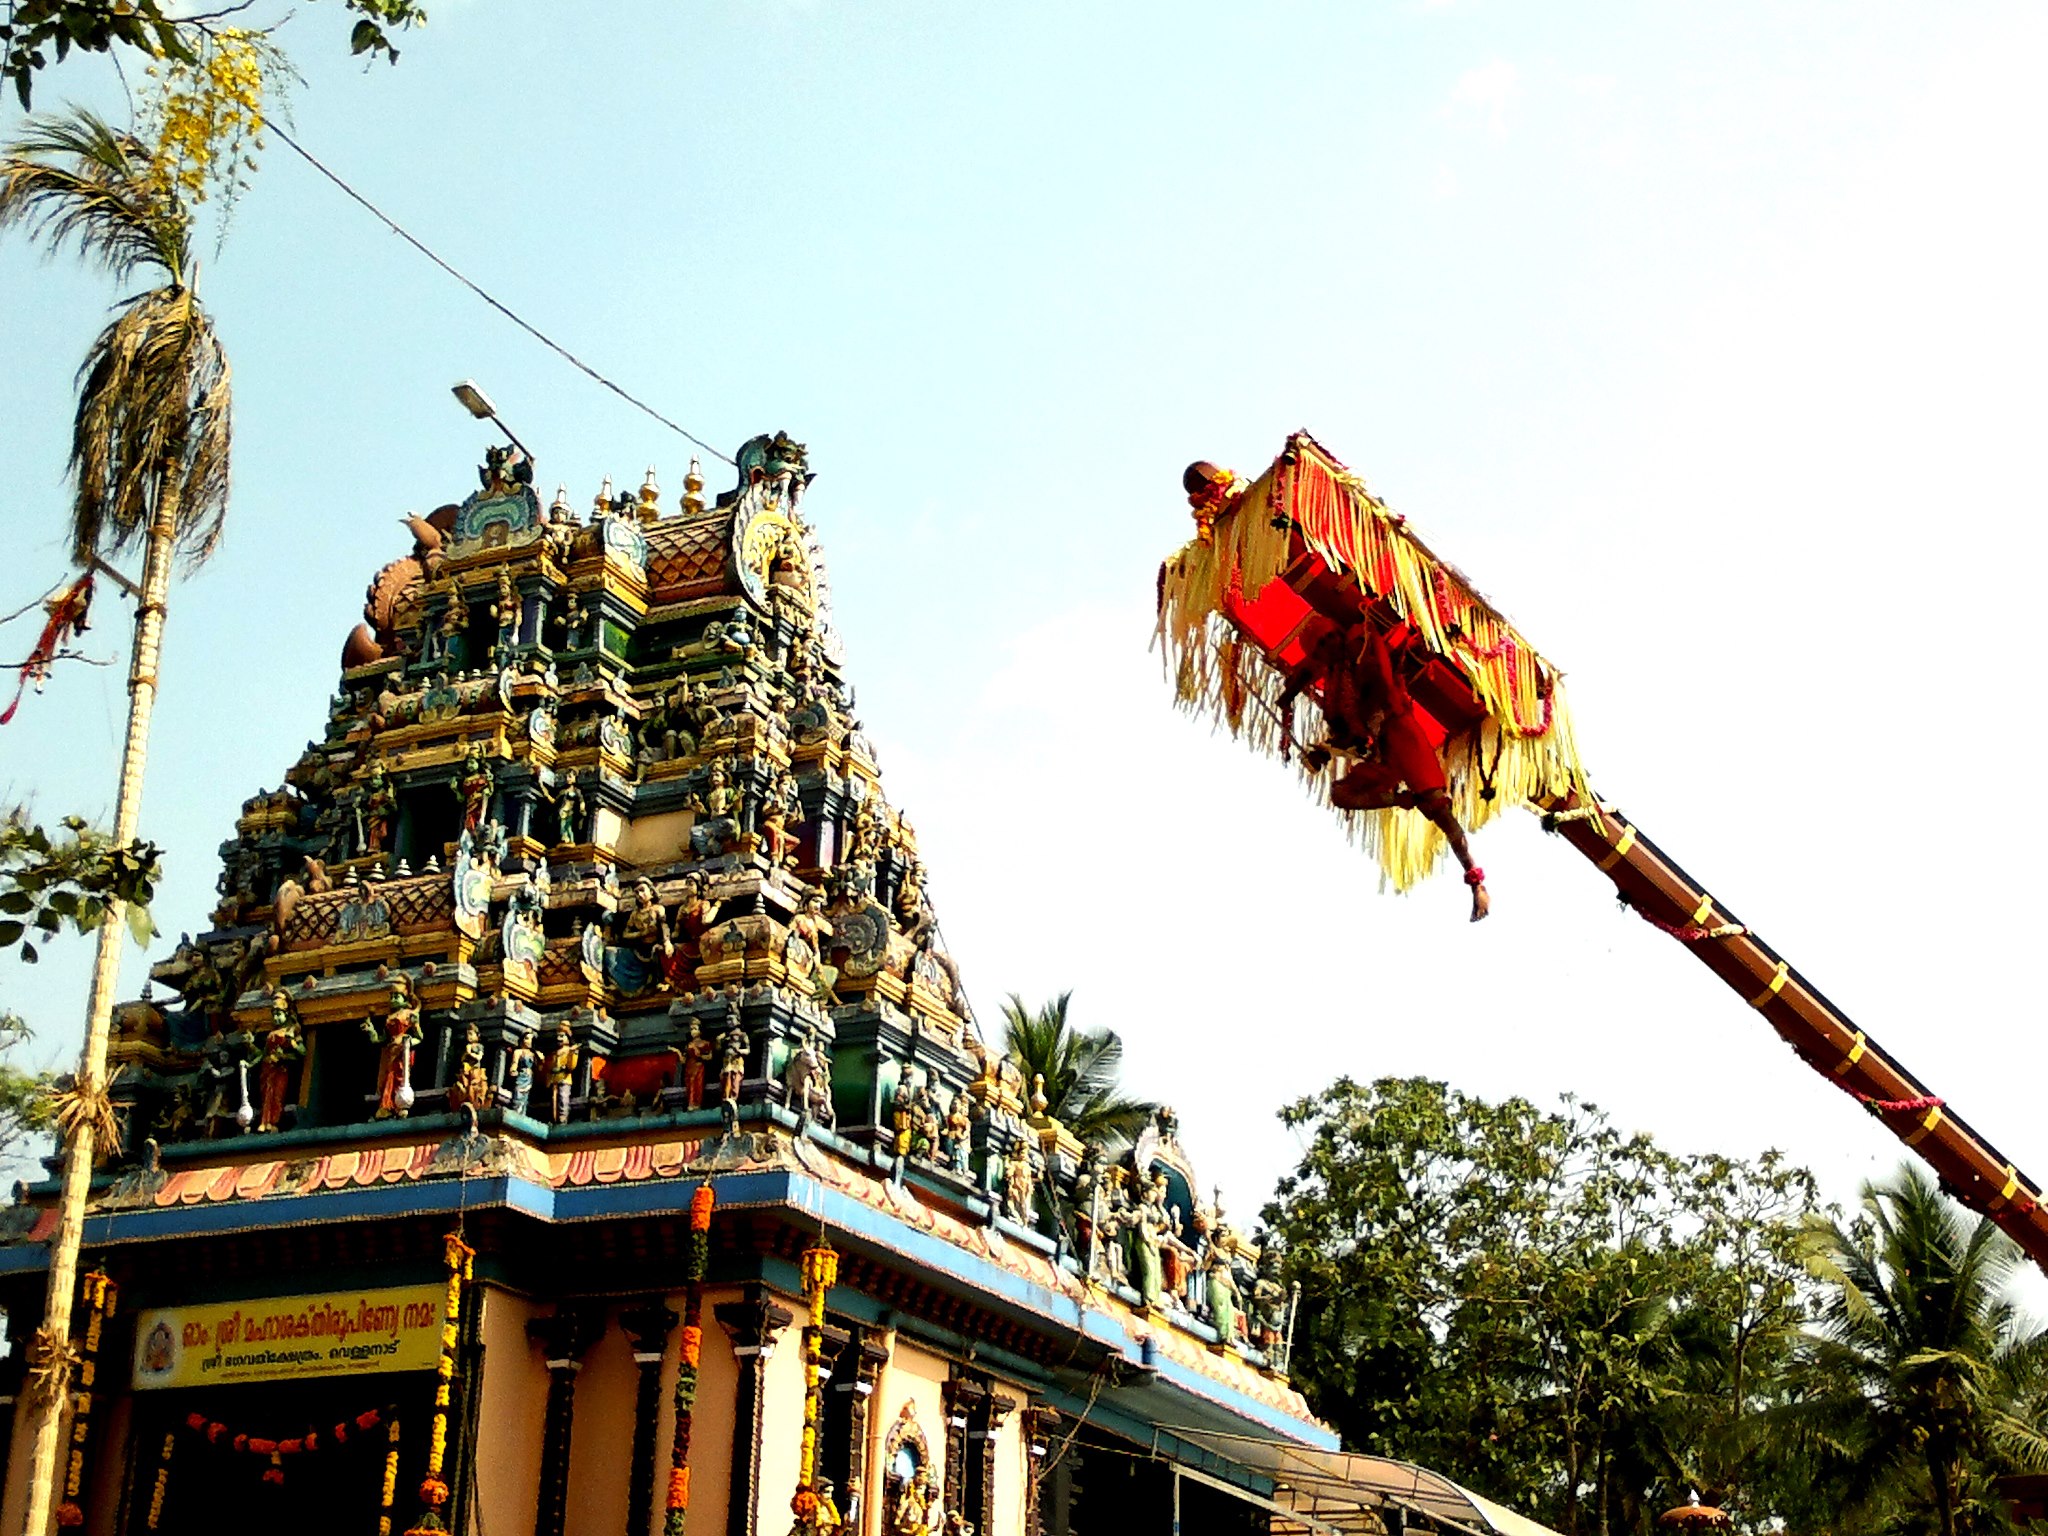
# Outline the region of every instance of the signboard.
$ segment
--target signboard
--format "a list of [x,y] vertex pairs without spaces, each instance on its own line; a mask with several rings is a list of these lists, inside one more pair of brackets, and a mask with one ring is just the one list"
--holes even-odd
[[338,1292],[151,1310],[138,1316],[133,1387],[143,1390],[436,1369],[441,1347],[445,1287],[425,1286]]

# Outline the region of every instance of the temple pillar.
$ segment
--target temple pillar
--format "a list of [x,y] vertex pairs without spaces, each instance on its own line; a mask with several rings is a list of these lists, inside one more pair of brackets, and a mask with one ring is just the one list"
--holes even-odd
[[773,1302],[759,1287],[750,1287],[742,1301],[717,1305],[714,1314],[732,1339],[737,1366],[727,1529],[728,1536],[755,1536],[758,1517],[760,1446],[763,1430],[763,1368],[780,1332],[794,1321],[794,1312]]
[[651,1523],[661,1399],[660,1381],[667,1340],[679,1317],[656,1297],[620,1312],[619,1320],[632,1345],[637,1377],[633,1440],[629,1470],[627,1536],[647,1536]]
[[604,1331],[604,1311],[601,1303],[563,1303],[552,1316],[531,1319],[527,1324],[528,1338],[542,1349],[549,1379],[542,1429],[542,1451],[534,1536],[562,1536],[566,1516],[576,1376],[581,1368],[582,1356]]

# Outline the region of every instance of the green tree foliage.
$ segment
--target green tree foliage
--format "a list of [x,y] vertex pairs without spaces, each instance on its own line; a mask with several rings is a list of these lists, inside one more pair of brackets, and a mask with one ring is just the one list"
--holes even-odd
[[1005,1050],[1022,1074],[1027,1090],[1042,1075],[1049,1113],[1082,1140],[1115,1144],[1133,1139],[1155,1111],[1155,1104],[1130,1098],[1120,1092],[1122,1043],[1113,1029],[1078,1027],[1068,1018],[1072,992],[1066,992],[1034,1010],[1013,993],[1004,1004]]
[[48,1133],[53,1123],[53,1106],[49,1096],[55,1080],[50,1072],[22,1068],[16,1056],[32,1037],[27,1024],[12,1012],[0,1012],[0,1170],[11,1169],[37,1140]]
[[1988,1218],[1972,1217],[1945,1196],[1918,1165],[1906,1165],[1886,1183],[1865,1185],[1858,1219],[1847,1226],[1815,1217],[1809,1221],[1809,1265],[1821,1285],[1821,1312],[1793,1362],[1787,1400],[1772,1416],[1774,1425],[1807,1452],[1825,1499],[1861,1528],[1907,1536],[1975,1536],[2011,1528],[1993,1481],[2001,1472],[2048,1472],[2048,1436],[2042,1432],[2048,1333],[2026,1323],[2007,1290],[2023,1258]]
[[[159,849],[145,842],[122,850],[77,818],[64,818],[60,835],[53,837],[18,810],[0,820],[0,949],[19,945],[18,956],[29,964],[39,959],[36,943],[68,926],[83,934],[96,929],[111,900],[126,902],[126,921],[136,942],[145,943],[156,933],[149,909],[160,874]],[[24,1025],[12,1036],[0,1030],[0,1050],[27,1037]]]
[[1761,1431],[1801,1321],[1799,1234],[1815,1200],[1811,1177],[1770,1155],[1753,1163],[1676,1155],[1615,1129],[1597,1109],[1568,1099],[1553,1113],[1518,1098],[1495,1105],[1423,1079],[1386,1079],[1366,1087],[1347,1079],[1282,1111],[1308,1149],[1265,1213],[1303,1292],[1293,1358],[1294,1380],[1351,1447],[1424,1463],[1570,1533],[1651,1530],[1657,1514],[1697,1490],[1753,1517],[1777,1478],[1774,1447]]
[[[236,4],[202,11],[168,4],[164,0],[12,0],[0,13],[0,84],[11,82],[24,111],[32,105],[33,86],[40,71],[66,59],[72,50],[105,54],[122,47],[150,57],[193,62],[212,23],[243,8]],[[395,64],[399,53],[391,34],[427,20],[419,0],[344,0],[344,8],[355,16],[350,35],[351,52],[373,58],[382,54]]]
[[118,279],[156,278],[161,284],[127,299],[95,340],[80,371],[70,464],[74,492],[70,526],[74,555],[81,564],[138,543],[156,511],[164,509],[190,559],[202,560],[216,544],[227,505],[232,435],[231,376],[224,350],[191,285],[190,221],[183,201],[153,148],[81,109],[60,116],[31,118],[21,136],[0,152],[0,230],[16,225],[54,252],[68,246]]

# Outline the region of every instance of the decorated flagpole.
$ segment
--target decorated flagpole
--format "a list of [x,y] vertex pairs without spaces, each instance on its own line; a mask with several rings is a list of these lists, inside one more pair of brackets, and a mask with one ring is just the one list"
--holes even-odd
[[[79,1252],[96,1148],[114,1138],[113,1111],[106,1090],[106,1054],[128,911],[118,894],[110,893],[98,933],[84,1041],[74,1087],[59,1113],[62,1178],[57,1227],[51,1245],[44,1320],[31,1345],[32,1412],[35,1429],[23,1529],[26,1536],[45,1536],[52,1518],[61,1438],[74,1358],[69,1334]],[[181,490],[176,474],[158,477],[156,504],[148,529],[129,680],[129,710],[112,833],[112,850],[117,856],[131,849],[136,837]]]

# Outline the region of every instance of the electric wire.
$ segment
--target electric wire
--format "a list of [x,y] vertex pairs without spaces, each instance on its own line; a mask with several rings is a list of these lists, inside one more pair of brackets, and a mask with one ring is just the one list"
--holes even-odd
[[418,239],[295,140],[273,120],[265,123],[264,132],[274,135],[303,160],[394,233],[488,305],[602,387],[727,465],[734,465],[734,459],[625,390],[516,313]]

